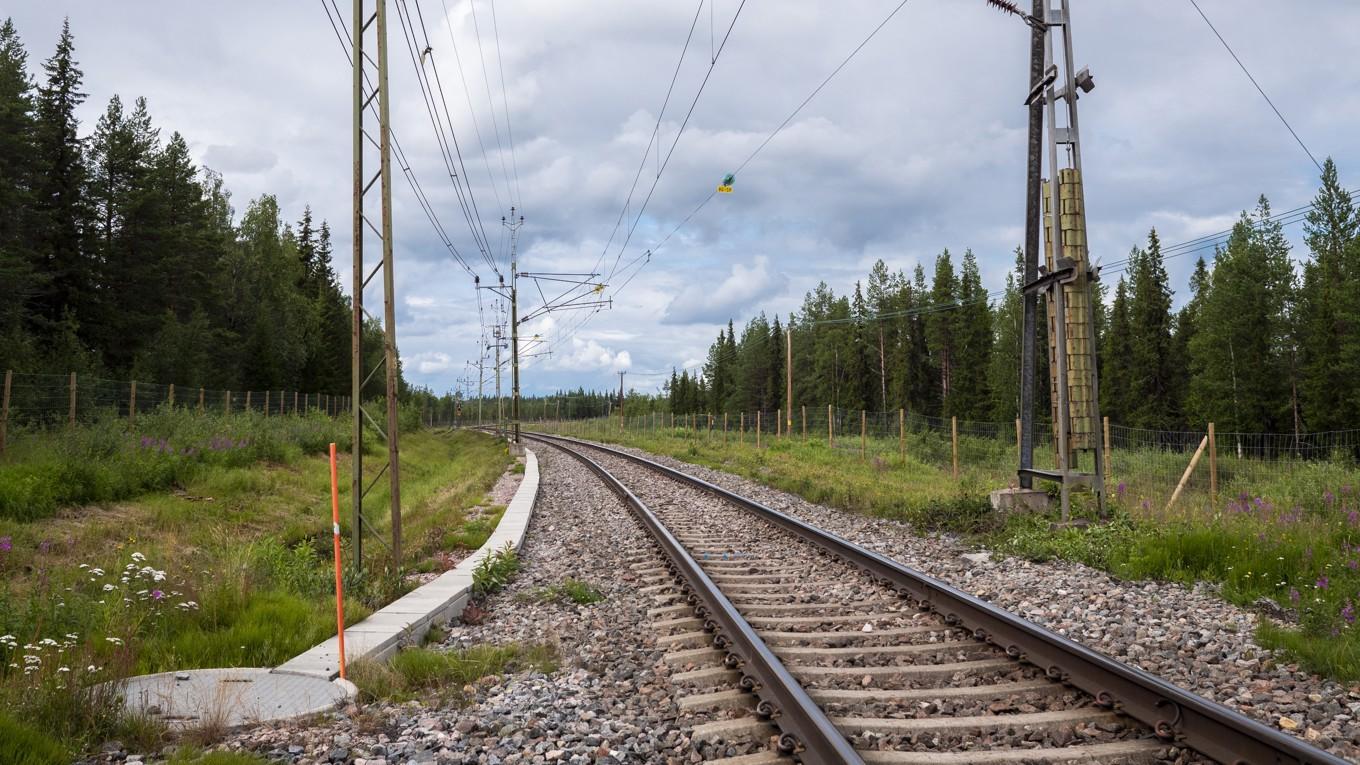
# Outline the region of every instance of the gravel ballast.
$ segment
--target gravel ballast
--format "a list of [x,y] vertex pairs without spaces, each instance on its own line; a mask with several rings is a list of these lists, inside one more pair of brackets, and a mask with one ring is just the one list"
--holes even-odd
[[938,535],[921,535],[905,523],[858,515],[826,507],[735,475],[635,449],[621,449],[691,474],[837,534],[990,601],[1036,623],[1115,658],[1350,760],[1360,758],[1360,685],[1347,685],[1302,671],[1253,639],[1260,616],[1223,600],[1209,584],[1189,588],[1170,582],[1124,581],[1086,565],[1063,561],[1034,562],[1011,557],[970,555],[978,550]]

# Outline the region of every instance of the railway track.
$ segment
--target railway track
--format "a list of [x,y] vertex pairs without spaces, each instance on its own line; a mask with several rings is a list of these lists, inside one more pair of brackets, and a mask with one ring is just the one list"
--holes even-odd
[[1102,763],[1106,762],[1343,763],[1340,759],[1150,675],[1113,660],[890,559],[690,475],[619,450],[559,436],[523,434],[566,452],[589,467],[625,502],[661,548],[665,565],[650,557],[633,565],[657,605],[650,613],[675,684],[688,692],[678,703],[682,709],[709,711],[711,720],[696,727],[692,739],[702,758],[742,765],[800,761],[806,763]]

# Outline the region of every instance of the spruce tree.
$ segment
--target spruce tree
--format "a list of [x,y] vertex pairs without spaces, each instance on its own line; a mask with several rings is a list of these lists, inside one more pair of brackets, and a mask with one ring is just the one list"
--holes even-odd
[[954,389],[956,366],[958,323],[958,285],[950,254],[947,248],[937,257],[933,282],[930,295],[930,310],[926,323],[931,365],[938,375],[940,403],[940,416],[947,417],[958,413],[957,393]]
[[34,163],[35,128],[33,86],[27,70],[27,55],[10,18],[0,25],[0,350],[0,362],[6,368],[23,367],[33,362],[27,322],[29,304],[39,292],[40,284],[32,243],[37,233],[33,212],[33,187],[36,182]]
[[986,291],[983,287],[978,262],[969,248],[964,254],[959,284],[959,308],[954,312],[957,330],[956,335],[955,369],[952,380],[955,396],[955,411],[962,419],[984,419],[990,412],[990,394],[988,388],[989,361],[993,343],[991,308]]
[[74,45],[69,22],[65,20],[55,53],[43,65],[46,81],[39,87],[36,113],[34,206],[38,235],[35,241],[38,259],[47,278],[44,293],[35,303],[36,319],[50,323],[61,322],[69,327],[66,317],[68,310],[78,316],[93,312],[96,284],[93,259],[86,257],[82,244],[82,231],[85,218],[82,148],[75,111],[87,95],[81,91],[82,73],[74,59]]
[[1016,247],[1016,267],[1007,273],[1004,293],[993,313],[993,344],[988,366],[989,410],[990,418],[1003,423],[1009,422],[1019,416],[1020,371],[1023,330],[1023,304],[1017,280],[1023,277],[1023,251]]
[[1340,185],[1334,161],[1329,157],[1324,164],[1320,187],[1305,221],[1305,241],[1313,257],[1304,263],[1296,326],[1302,410],[1305,424],[1309,430],[1333,430],[1351,427],[1360,420],[1360,397],[1355,392],[1360,375],[1360,345],[1355,338],[1360,329],[1360,270],[1357,266],[1357,239],[1360,235],[1360,215],[1349,192]]
[[1135,388],[1132,365],[1132,325],[1128,284],[1122,276],[1116,286],[1105,340],[1101,345],[1100,407],[1102,415],[1109,418],[1111,422],[1123,425],[1131,425],[1131,395]]
[[1144,428],[1165,429],[1175,426],[1181,403],[1176,400],[1177,380],[1182,372],[1174,367],[1175,357],[1172,341],[1173,320],[1171,312],[1172,292],[1169,286],[1158,235],[1154,229],[1149,232],[1147,249],[1135,252],[1130,258],[1128,295],[1129,331],[1129,370],[1127,398],[1122,399],[1127,409],[1122,414],[1126,425]]

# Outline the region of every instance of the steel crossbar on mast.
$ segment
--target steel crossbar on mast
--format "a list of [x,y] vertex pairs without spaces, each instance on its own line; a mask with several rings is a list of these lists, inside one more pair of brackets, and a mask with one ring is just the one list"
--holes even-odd
[[[390,95],[388,81],[387,28],[386,0],[375,0],[372,13],[365,17],[366,0],[353,0],[352,50],[353,104],[353,221],[353,269],[351,370],[353,553],[356,569],[362,569],[365,527],[390,551],[394,568],[400,569],[402,558],[399,441],[397,414],[398,383],[392,237]],[[380,270],[383,277],[383,359],[365,375],[363,342],[365,319],[377,321],[365,308],[364,290]],[[390,546],[373,528],[372,523],[365,515],[365,498],[384,473],[389,479]],[[369,485],[364,487],[363,460],[366,421],[387,444],[387,460]],[[364,388],[381,367],[385,380],[385,431],[364,407]],[[364,256],[366,229],[381,243],[381,260],[366,273]],[[365,213],[365,198],[376,182],[380,199],[381,225],[376,227]],[[378,152],[379,170],[370,177],[365,177],[365,142],[374,145]],[[378,108],[378,141],[364,128],[365,114],[376,97]],[[376,86],[366,93],[366,62],[376,70]],[[365,38],[372,25],[376,62],[366,51]]]

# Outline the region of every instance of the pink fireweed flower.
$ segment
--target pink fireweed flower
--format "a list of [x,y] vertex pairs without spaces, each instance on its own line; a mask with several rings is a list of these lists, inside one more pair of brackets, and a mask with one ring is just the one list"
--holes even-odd
[[12,538],[9,536],[0,537],[0,552],[9,553],[12,549]]
[[159,600],[164,599],[165,595],[161,590],[157,589],[150,592],[150,597],[155,600]]
[[1330,583],[1329,579],[1325,574],[1316,580],[1315,585],[1317,589],[1324,590],[1328,589]]

